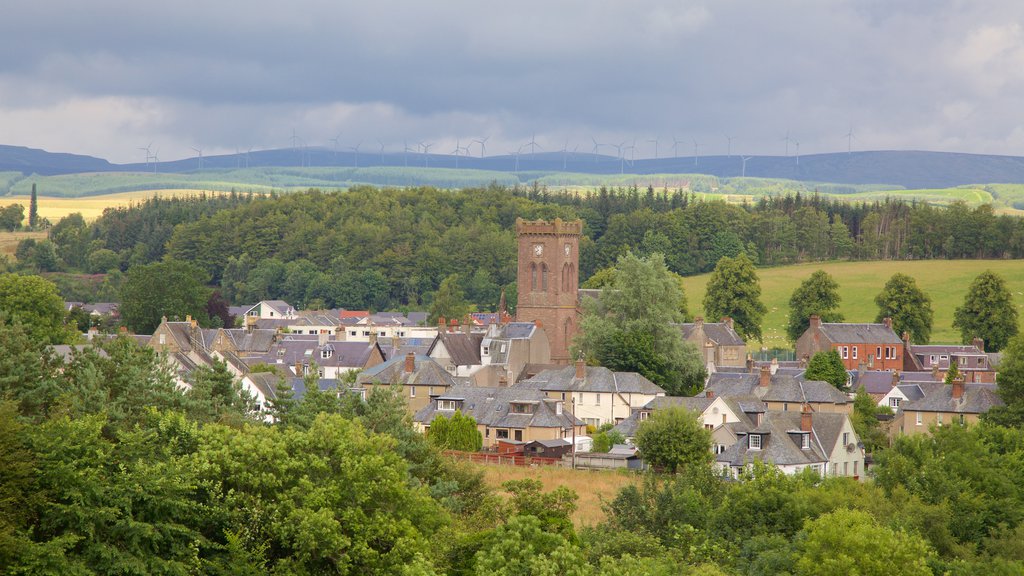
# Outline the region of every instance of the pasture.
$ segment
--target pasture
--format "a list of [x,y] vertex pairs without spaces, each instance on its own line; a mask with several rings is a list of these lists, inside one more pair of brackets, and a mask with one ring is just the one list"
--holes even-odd
[[[1003,276],[1012,292],[1016,306],[1024,317],[1024,262],[1023,260],[930,260],[915,261],[824,262],[758,269],[762,292],[762,300],[768,309],[762,327],[766,346],[788,348],[793,345],[786,340],[785,330],[789,309],[789,300],[796,287],[816,270],[821,269],[832,275],[839,285],[840,309],[847,322],[873,322],[877,313],[874,298],[893,274],[902,272],[915,278],[919,287],[931,298],[934,313],[932,343],[954,343],[960,340],[959,333],[952,328],[954,309],[962,304],[968,287],[975,277],[988,268]],[[683,278],[691,314],[703,316],[702,302],[710,274]],[[748,342],[750,349],[760,348],[757,342]]]
[[12,232],[2,231],[0,234],[0,256],[7,256],[13,260],[17,246],[23,239],[32,238],[37,240],[41,240],[47,238],[47,232],[43,231],[16,231]]

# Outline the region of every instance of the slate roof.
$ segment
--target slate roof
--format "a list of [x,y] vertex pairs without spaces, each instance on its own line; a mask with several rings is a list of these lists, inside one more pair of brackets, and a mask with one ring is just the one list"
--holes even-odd
[[704,390],[713,392],[715,396],[726,397],[755,397],[765,402],[802,403],[807,402],[845,404],[850,398],[827,382],[807,380],[786,374],[776,373],[772,378],[769,387],[759,387],[760,374],[714,373],[709,378]]
[[884,395],[890,392],[893,387],[893,376],[892,371],[866,371],[862,372],[854,371],[849,372],[853,381],[851,389],[856,390],[862,387],[870,394],[879,394]]
[[[746,346],[745,341],[727,324],[723,322],[716,323],[703,322],[703,329],[705,336],[712,342],[721,346]],[[684,339],[690,338],[696,328],[697,323],[682,323],[677,325],[680,329]]]
[[517,386],[534,388],[553,391],[628,393],[649,394],[664,394],[664,390],[640,374],[631,372],[614,372],[605,367],[591,366],[585,366],[585,378],[581,380],[576,378],[576,368],[573,364],[559,369],[545,370],[531,378],[520,382]]
[[[535,389],[524,389],[513,387],[482,387],[458,386],[450,389],[416,413],[413,420],[427,425],[440,415],[449,417],[455,412],[448,410],[442,411],[437,409],[438,400],[454,400],[458,402],[457,406],[464,414],[472,416],[479,424],[494,428],[513,428],[524,429],[532,427],[569,429],[573,424],[582,425],[582,421],[567,412],[556,414],[556,401],[549,400],[543,391]],[[510,412],[510,405],[516,403],[529,403],[535,407],[533,414],[516,414]]]
[[414,370],[410,373],[405,371],[405,356],[394,357],[382,363],[362,371],[356,380],[360,385],[371,384],[391,384],[441,386],[453,387],[456,383],[452,377],[438,362],[426,355],[415,355],[414,360]]
[[246,355],[254,353],[265,353],[271,348],[275,341],[276,330],[263,329],[255,328],[251,330],[240,328],[238,329],[228,329],[224,330],[225,335],[230,339],[240,355]]
[[[841,413],[813,413],[813,432],[810,437],[810,448],[805,450],[801,448],[799,435],[795,433],[801,430],[801,413],[797,411],[771,411],[766,413],[758,429],[745,434],[734,444],[716,457],[716,461],[735,467],[743,466],[755,460],[777,465],[802,466],[827,463],[831,452],[835,445],[847,416]],[[749,435],[755,433],[762,433],[762,448],[758,450],[749,450]]]
[[684,406],[698,413],[702,413],[714,400],[714,398],[698,397],[677,397],[661,396],[653,399],[641,408],[631,410],[630,416],[617,423],[613,429],[619,432],[626,438],[634,437],[641,421],[640,412],[648,412],[673,406]]
[[258,373],[253,373],[246,376],[249,380],[263,395],[267,400],[272,400],[277,398],[277,391],[278,387],[283,380],[283,378],[277,374],[272,372],[262,372]]
[[884,324],[878,323],[859,324],[849,323],[822,323],[820,327],[821,333],[834,343],[893,344],[902,344],[903,342],[895,332]]
[[711,391],[716,396],[726,397],[751,395],[759,383],[760,375],[756,373],[748,373],[716,372],[710,375],[705,387],[705,391]]
[[[291,377],[286,379],[293,392],[293,398],[300,401],[307,391],[304,378],[298,377]],[[318,387],[321,392],[325,392],[331,390],[346,390],[343,385],[339,380],[322,378],[317,380]]]
[[106,351],[101,348],[84,345],[51,345],[49,348],[53,351],[56,357],[62,360],[65,364],[71,361],[75,354],[81,354],[85,349],[92,348],[99,357],[105,358],[109,357]]
[[965,384],[962,397],[956,400],[952,397],[952,386],[937,381],[937,383],[920,383],[916,384],[923,396],[916,400],[905,402],[900,407],[905,412],[939,412],[969,414],[981,414],[996,406],[1002,406],[1004,402],[998,397],[996,385],[987,384]]
[[481,344],[484,338],[483,333],[446,332],[440,331],[426,353],[432,354],[439,343],[443,345],[454,365],[459,366],[476,366],[481,365]]
[[397,356],[405,356],[409,351],[417,355],[428,355],[429,351],[433,345],[436,337],[422,338],[401,338],[379,337],[378,344],[381,348],[385,359],[389,359]]
[[[264,354],[254,358],[269,364],[282,364],[293,367],[298,361],[306,365],[314,363],[321,367],[362,368],[370,358],[375,345],[368,342],[330,341],[321,346],[316,335],[309,336],[288,336],[276,343]],[[323,358],[321,352],[328,349],[331,353],[329,358]]]

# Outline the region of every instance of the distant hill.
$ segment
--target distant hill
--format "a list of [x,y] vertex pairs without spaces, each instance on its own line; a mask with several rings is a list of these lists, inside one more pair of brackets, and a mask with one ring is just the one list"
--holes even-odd
[[[725,178],[741,176],[856,185],[879,184],[907,188],[943,188],[980,183],[1024,183],[1024,157],[917,151],[877,151],[820,154],[803,156],[747,156],[745,172],[741,156],[712,156],[625,160],[607,155],[565,152],[476,157],[412,153],[335,151],[325,148],[295,148],[203,157],[202,170],[232,170],[263,167],[324,168],[370,168],[383,166],[422,169],[441,168],[502,173],[514,180],[527,181],[555,173],[600,174],[705,174]],[[200,173],[199,158],[154,163],[114,164],[99,158],[12,146],[0,146],[0,170],[43,175],[73,174],[87,172],[131,172]],[[281,186],[289,186],[289,182],[277,182]],[[301,177],[293,184],[300,186]]]

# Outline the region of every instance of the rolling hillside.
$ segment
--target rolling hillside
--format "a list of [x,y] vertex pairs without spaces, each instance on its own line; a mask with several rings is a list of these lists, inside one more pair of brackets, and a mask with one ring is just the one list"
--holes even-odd
[[[953,314],[956,307],[961,305],[969,285],[978,274],[987,269],[997,272],[1006,279],[1019,309],[1024,308],[1024,261],[1012,260],[935,260],[925,261],[830,262],[758,269],[762,290],[762,300],[769,310],[762,327],[765,338],[764,346],[790,348],[791,344],[786,340],[785,331],[789,308],[788,302],[793,290],[815,270],[822,269],[832,275],[838,283],[841,297],[841,311],[848,322],[873,322],[877,313],[874,298],[893,274],[900,272],[913,276],[922,290],[931,297],[934,314],[932,341],[938,343],[953,343],[959,341],[959,334],[952,328]],[[683,279],[692,315],[704,315],[701,305],[710,273]],[[749,347],[757,349],[758,343],[752,342]]]

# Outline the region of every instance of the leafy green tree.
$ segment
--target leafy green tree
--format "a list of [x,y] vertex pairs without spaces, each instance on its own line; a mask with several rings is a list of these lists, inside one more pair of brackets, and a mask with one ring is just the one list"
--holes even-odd
[[909,332],[914,342],[925,343],[929,341],[932,328],[933,312],[931,305],[931,298],[919,289],[914,278],[903,273],[896,273],[887,282],[880,293],[875,298],[875,302],[879,309],[875,322],[881,322],[886,318],[892,318],[892,327],[896,334],[901,336],[905,332]]
[[847,387],[848,375],[838,352],[834,350],[825,351],[814,354],[808,363],[804,376],[807,380],[815,380],[828,382],[841,391],[845,391]]
[[1003,426],[1024,427],[1024,335],[1017,335],[1010,339],[1008,344],[1003,350],[999,368],[997,391],[1004,404],[993,408],[983,415],[983,419]]
[[61,259],[67,267],[77,270],[85,269],[90,239],[88,227],[81,213],[73,213],[61,219],[61,220],[49,230],[48,237],[56,245],[58,254]]
[[613,429],[613,425],[609,423],[603,425],[598,429],[597,433],[593,435],[593,443],[592,452],[607,453],[613,448],[615,444],[621,444],[625,443],[625,438],[621,433]]
[[70,343],[75,337],[75,333],[64,325],[65,314],[63,301],[55,284],[39,276],[12,274],[0,274],[0,322],[7,324],[19,321],[25,330],[32,338],[44,343],[55,344]]
[[697,469],[710,466],[712,459],[710,434],[702,425],[694,412],[683,406],[675,406],[654,411],[649,418],[641,423],[636,433],[635,441],[641,455],[648,464],[674,473],[680,470]]
[[867,451],[872,452],[888,445],[888,437],[882,428],[878,419],[879,414],[892,414],[891,408],[879,406],[872,397],[864,388],[860,387],[857,392],[854,399],[854,409],[851,420],[857,435],[864,444]]
[[108,272],[115,269],[119,269],[122,260],[120,254],[108,249],[103,248],[93,251],[87,256],[86,269],[90,274],[100,274]]
[[[926,542],[918,536],[899,529],[894,530],[878,523],[872,516],[863,511],[840,509],[807,522],[803,531],[805,537],[799,540],[799,556],[796,563],[796,572],[798,576],[828,573],[849,573],[854,566],[857,574],[867,576],[901,575],[906,576],[930,576],[932,572],[927,563],[933,552]],[[884,555],[879,550],[888,550]]]
[[431,304],[428,322],[436,325],[438,318],[442,316],[448,319],[460,319],[470,312],[471,306],[465,299],[463,291],[459,286],[459,274],[451,274],[442,281]]
[[29,227],[34,230],[39,224],[38,203],[36,183],[33,183],[31,189],[29,213]]
[[460,411],[456,411],[450,418],[443,416],[436,417],[430,424],[428,439],[432,445],[442,450],[454,450],[472,452],[479,451],[482,447],[482,435],[477,428],[477,424],[474,418],[464,414]]
[[618,259],[613,287],[602,289],[601,298],[584,300],[584,311],[579,334],[573,345],[573,354],[584,353],[592,360],[612,370],[638,372],[674,395],[694,393],[703,383],[706,373],[699,351],[692,344],[684,342],[675,323],[682,321],[683,315],[678,306],[684,301],[679,283],[667,269],[660,253],[642,259],[630,253]]
[[787,328],[787,335],[791,341],[795,341],[808,329],[810,316],[817,315],[821,318],[822,322],[843,322],[843,316],[838,310],[840,298],[838,291],[838,283],[827,273],[822,270],[817,270],[794,291],[789,302],[790,310]]
[[962,342],[969,343],[976,337],[984,339],[988,351],[999,351],[1006,347],[1011,338],[1018,333],[1018,312],[1012,301],[1012,296],[1004,279],[999,275],[991,271],[985,271],[977,277],[968,288],[963,305],[957,308],[954,313],[953,327],[960,330]]
[[162,316],[182,320],[189,314],[204,325],[208,322],[206,307],[208,296],[205,286],[205,274],[198,268],[188,263],[175,260],[166,260],[161,262],[129,268],[121,292],[120,314],[125,324],[131,329],[139,333],[151,333],[160,324]]
[[8,231],[13,231],[21,227],[22,222],[24,218],[24,207],[19,204],[13,204],[0,209],[0,229]]
[[737,332],[747,339],[762,340],[762,322],[767,309],[761,301],[761,289],[754,265],[744,252],[733,258],[726,257],[719,260],[707,284],[703,306],[706,316],[713,318],[729,317],[733,319]]
[[507,524],[497,529],[490,539],[490,544],[476,554],[475,568],[477,574],[492,574],[496,576],[583,576],[589,573],[580,550],[560,534],[543,531],[539,520],[532,516],[515,516],[509,520]]
[[960,377],[960,372],[957,363],[955,359],[951,358],[949,363],[949,367],[947,371],[944,380],[944,384],[951,385],[956,379]]
[[510,494],[508,505],[513,515],[534,517],[540,520],[542,529],[547,532],[559,533],[573,540],[575,536],[571,515],[576,511],[578,496],[574,491],[564,486],[544,493],[542,481],[532,478],[519,480],[510,480],[503,483],[501,487]]

